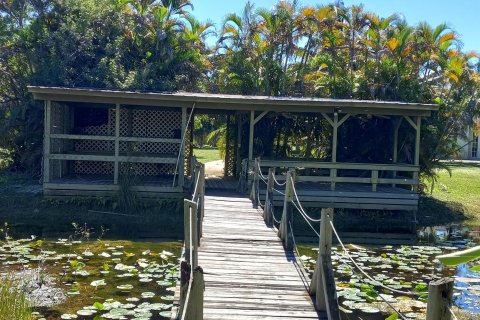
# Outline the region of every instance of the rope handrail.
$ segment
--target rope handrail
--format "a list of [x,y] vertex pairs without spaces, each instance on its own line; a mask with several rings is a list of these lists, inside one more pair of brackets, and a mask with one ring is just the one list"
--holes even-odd
[[[292,201],[292,203],[310,227],[315,234],[320,238],[320,235],[311,224],[307,217],[304,214],[301,210],[302,209],[298,207],[296,203]],[[292,228],[292,232],[293,234],[293,230]],[[322,219],[318,220],[321,221],[321,220]]]
[[276,184],[280,186],[284,186],[286,185],[286,181],[282,183],[278,182],[278,181],[275,177],[275,175],[273,175],[273,180],[275,183]]
[[452,304],[451,301],[445,301],[446,303],[447,308],[452,317],[453,320],[457,320],[458,319],[454,312],[452,308]]
[[295,252],[297,255],[298,256],[298,260],[300,260],[300,262],[305,271],[309,270],[308,269],[306,265],[305,265],[303,261],[300,257],[301,257],[297,247],[296,241],[293,232],[293,227],[290,221],[289,224],[290,228],[292,231],[292,237],[293,245]]
[[[185,320],[187,311],[187,307],[190,301],[190,297],[193,284],[193,274],[194,270],[193,263],[190,263],[190,275],[187,292],[185,300],[185,305],[183,306],[183,310],[181,318],[181,320]],[[190,262],[194,261],[193,260],[193,249],[192,222],[193,214],[192,207],[189,208],[190,221],[189,225],[190,229],[189,235],[189,239],[190,249],[189,247]],[[198,212],[198,208],[197,206],[197,210]]]
[[272,201],[272,199],[269,199],[271,205],[269,207],[271,212],[270,212],[273,219],[275,223],[279,224],[281,223],[281,219],[279,220],[276,219],[274,211],[274,207]]
[[267,179],[268,181],[268,177],[264,176],[261,170],[260,164],[260,160],[258,160],[257,163],[258,170],[259,176],[265,183],[266,181]]
[[301,211],[299,210],[304,216],[306,218],[312,222],[319,222],[322,220],[320,219],[314,219],[309,216],[304,209],[300,201],[295,187],[295,183],[292,177],[290,177],[291,181],[292,187],[293,192],[298,205],[301,210]]
[[198,244],[201,234],[203,215],[200,208],[203,208],[204,200],[203,201],[204,195],[204,165],[196,162],[196,167],[199,167],[199,170],[196,170],[194,178],[195,179],[194,183],[195,187],[192,193],[192,200],[184,199],[188,215],[188,222],[189,224],[187,228],[188,236],[186,234],[186,239],[188,239],[188,253],[185,251],[185,257],[188,254],[189,269],[187,268],[189,272],[189,277],[186,294],[185,294],[182,305],[183,309],[179,319],[184,320],[188,317],[187,313],[191,312],[192,299],[195,300],[195,293],[192,293],[194,282],[194,274],[198,267],[198,251],[197,253]]
[[[403,319],[406,320],[408,320],[404,315],[387,300],[383,295],[378,293],[373,287],[372,289],[387,305]],[[357,276],[359,280],[366,284],[369,284],[356,272],[354,268],[346,262],[342,261],[341,257],[334,251],[334,255],[337,257],[338,261],[342,263],[351,269],[353,273]]]
[[180,146],[176,163],[173,180],[172,187],[175,187],[176,178],[178,169],[179,167],[181,155],[183,149],[185,145],[185,141],[187,130],[188,127],[191,121],[192,116],[196,105],[196,104],[194,101],[192,108],[187,122],[183,133],[183,137],[182,137]]
[[[262,173],[260,164],[261,160],[259,158],[257,163],[259,175],[264,181],[269,179],[267,178],[269,177],[265,177]],[[278,185],[279,186],[284,186],[286,185],[286,181],[282,183],[278,182],[279,181],[275,178],[275,174],[274,173],[273,178],[274,183]]]
[[332,228],[332,230],[341,246],[347,257],[354,265],[366,278],[375,283],[379,286],[390,291],[405,295],[414,296],[420,296],[421,294],[415,292],[398,290],[390,287],[376,280],[366,273],[363,268],[358,265],[358,264],[349,253],[347,249],[340,238],[332,222],[328,216],[329,222]]

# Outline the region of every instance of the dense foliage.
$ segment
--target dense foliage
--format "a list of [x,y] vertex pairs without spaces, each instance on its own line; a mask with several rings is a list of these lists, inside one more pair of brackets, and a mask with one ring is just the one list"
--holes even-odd
[[[423,124],[422,161],[424,172],[429,173],[439,159],[453,154],[457,149],[457,138],[479,113],[477,102],[479,82],[477,54],[462,52],[462,44],[456,32],[444,23],[434,28],[423,22],[415,26],[408,25],[400,16],[381,17],[359,6],[345,7],[340,3],[303,8],[296,0],[281,1],[271,10],[257,8],[249,2],[241,14],[230,13],[216,30],[212,23],[196,21],[191,0],[0,0],[0,147],[14,151],[16,167],[32,170],[40,167],[43,107],[33,100],[26,90],[27,85],[111,88],[160,91],[179,90],[210,92],[411,101],[440,104],[441,110]],[[325,124],[319,118],[296,120],[278,116],[270,134],[281,146],[282,133],[295,132],[317,137],[303,150],[304,156],[313,155],[327,138],[317,134]],[[388,130],[384,119],[378,119],[370,126],[382,130]],[[293,140],[276,150],[288,153],[287,147]],[[216,37],[215,45],[208,45],[206,39]],[[360,120],[350,125],[363,126],[366,122]],[[371,139],[372,151],[379,142]]]

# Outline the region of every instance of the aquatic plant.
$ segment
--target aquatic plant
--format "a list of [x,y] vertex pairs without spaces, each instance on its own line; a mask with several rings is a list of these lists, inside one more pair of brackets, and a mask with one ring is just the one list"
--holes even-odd
[[22,289],[18,281],[12,275],[8,274],[0,278],[0,319],[30,320],[33,319],[32,315],[32,311],[30,303],[26,297],[26,293]]

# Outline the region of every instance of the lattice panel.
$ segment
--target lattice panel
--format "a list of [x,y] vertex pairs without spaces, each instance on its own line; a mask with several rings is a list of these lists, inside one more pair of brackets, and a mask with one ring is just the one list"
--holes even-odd
[[109,153],[113,155],[115,150],[114,151],[115,146],[113,141],[90,140],[83,140],[79,141],[75,141],[75,151],[78,152],[86,152],[90,153],[92,152],[105,153]]
[[81,128],[82,134],[89,135],[93,135],[106,136],[113,135],[114,131],[115,131],[114,127],[114,123],[112,128],[111,120],[109,118],[109,124],[105,124],[97,126],[89,126]]
[[166,155],[178,155],[179,148],[179,144],[169,143],[163,143],[141,142],[120,142],[120,154],[139,153],[153,154]]
[[227,139],[225,159],[225,176],[230,176],[228,177],[236,176],[237,172],[236,171],[237,145],[237,136],[235,128],[236,128],[235,123],[236,123],[234,115],[227,115]]
[[175,171],[175,165],[171,164],[165,164],[143,163],[121,163],[120,168],[120,174],[122,175],[129,174],[135,176],[155,176],[172,175]]
[[102,175],[114,175],[114,162],[86,161],[73,161],[73,172],[76,174]]
[[[121,110],[120,123],[120,135],[123,136],[144,137],[151,138],[180,138],[179,136],[181,125],[181,112],[177,111],[163,111],[140,109],[126,110]],[[131,135],[129,132],[129,128],[131,125]]]

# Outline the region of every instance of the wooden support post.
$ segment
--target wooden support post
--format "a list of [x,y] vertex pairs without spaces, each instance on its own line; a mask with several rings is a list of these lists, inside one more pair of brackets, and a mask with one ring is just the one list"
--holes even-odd
[[250,113],[250,122],[249,141],[249,157],[248,155],[249,162],[252,161],[253,161],[253,152],[254,134],[254,128],[255,122],[254,124],[255,118],[255,113],[256,112],[252,111]]
[[205,185],[205,166],[204,164],[200,164],[198,169],[200,173],[199,175],[198,196],[197,220],[197,241],[199,247],[201,240],[203,233],[203,229],[204,207]]
[[330,168],[331,187],[331,191],[335,191],[336,187],[336,180],[337,174],[337,170],[336,168],[332,168],[331,170]]
[[242,162],[241,155],[242,134],[242,115],[238,114],[236,119],[237,123],[237,131],[236,150],[235,169],[236,171],[235,176],[238,177],[238,176],[241,171],[241,160]]
[[[403,120],[403,116],[395,121],[394,122],[394,138],[393,155],[392,159],[393,163],[397,163],[398,161],[398,137],[399,129]],[[392,173],[394,180],[397,176],[397,171],[393,171]],[[396,187],[396,185],[392,183],[392,187]]]
[[401,125],[403,118],[399,118],[398,120],[394,121],[394,137],[393,156],[393,163],[397,163],[398,159],[398,137],[399,129]]
[[378,170],[372,170],[371,175],[372,191],[375,192],[377,191],[378,177]]
[[224,169],[223,176],[228,178],[229,174],[229,170],[228,170],[232,160],[233,154],[232,155],[231,145],[231,141],[232,133],[231,135],[232,127],[231,118],[230,114],[226,114],[226,123],[227,127],[226,129],[225,154]]
[[116,104],[115,121],[115,152],[114,173],[114,184],[117,185],[119,181],[120,163],[118,159],[119,159],[120,142],[120,112],[120,104],[118,103]]
[[[180,145],[180,157],[178,165],[178,186],[183,188],[184,184],[185,166],[185,152],[186,144],[185,142]],[[187,126],[187,109],[186,107],[182,107],[182,120],[181,127],[182,125],[181,132],[181,137],[185,140],[186,136]],[[194,121],[194,119],[191,120]]]
[[338,113],[336,112],[334,113],[333,128],[332,155],[332,161],[334,164],[337,160],[337,149],[338,131]]
[[415,149],[415,155],[414,164],[418,166],[419,165],[420,155],[420,151],[421,125],[421,118],[419,115],[416,119],[416,130]]
[[284,246],[286,250],[292,250],[294,245],[293,242],[293,236],[291,228],[291,224],[293,219],[293,206],[292,202],[293,198],[293,184],[295,180],[295,170],[288,170],[286,177],[286,185],[284,201],[283,211],[281,220],[278,232],[278,236],[283,240]]
[[43,182],[46,183],[50,182],[50,150],[51,118],[51,103],[50,99],[45,101],[44,130],[44,140],[43,163]]
[[192,268],[196,268],[198,264],[198,240],[197,229],[198,231],[197,222],[197,203],[188,199],[184,199],[184,223],[185,245],[185,253],[186,261],[194,267]]
[[340,316],[338,307],[338,303],[331,259],[332,237],[332,228],[329,221],[333,221],[334,208],[328,208],[326,209],[322,209],[321,216],[320,230],[319,249],[317,262],[312,279],[309,291],[310,294],[315,294],[315,305],[317,310],[326,312],[329,320],[339,320]]
[[454,280],[451,278],[443,278],[438,280],[432,281],[429,284],[427,311],[426,320],[450,320],[452,317],[451,313],[449,309],[452,304],[452,300]]
[[188,287],[191,275],[191,266],[186,260],[182,260],[180,264],[180,285],[179,306],[178,313],[179,317],[177,318],[180,318],[186,305],[186,302]]
[[259,158],[255,158],[253,173],[254,173],[253,178],[250,196],[251,201],[252,199],[253,205],[256,209],[257,208],[259,203],[258,195],[259,181],[259,165],[260,161]]
[[203,320],[203,316],[204,294],[205,287],[203,270],[198,266],[193,273],[193,279],[191,291],[189,299],[187,302],[187,309],[185,315],[185,320]]
[[269,168],[268,179],[266,193],[264,210],[263,214],[264,220],[267,226],[272,227],[273,225],[273,221],[272,212],[274,208],[273,207],[273,192],[274,180],[275,168]]

